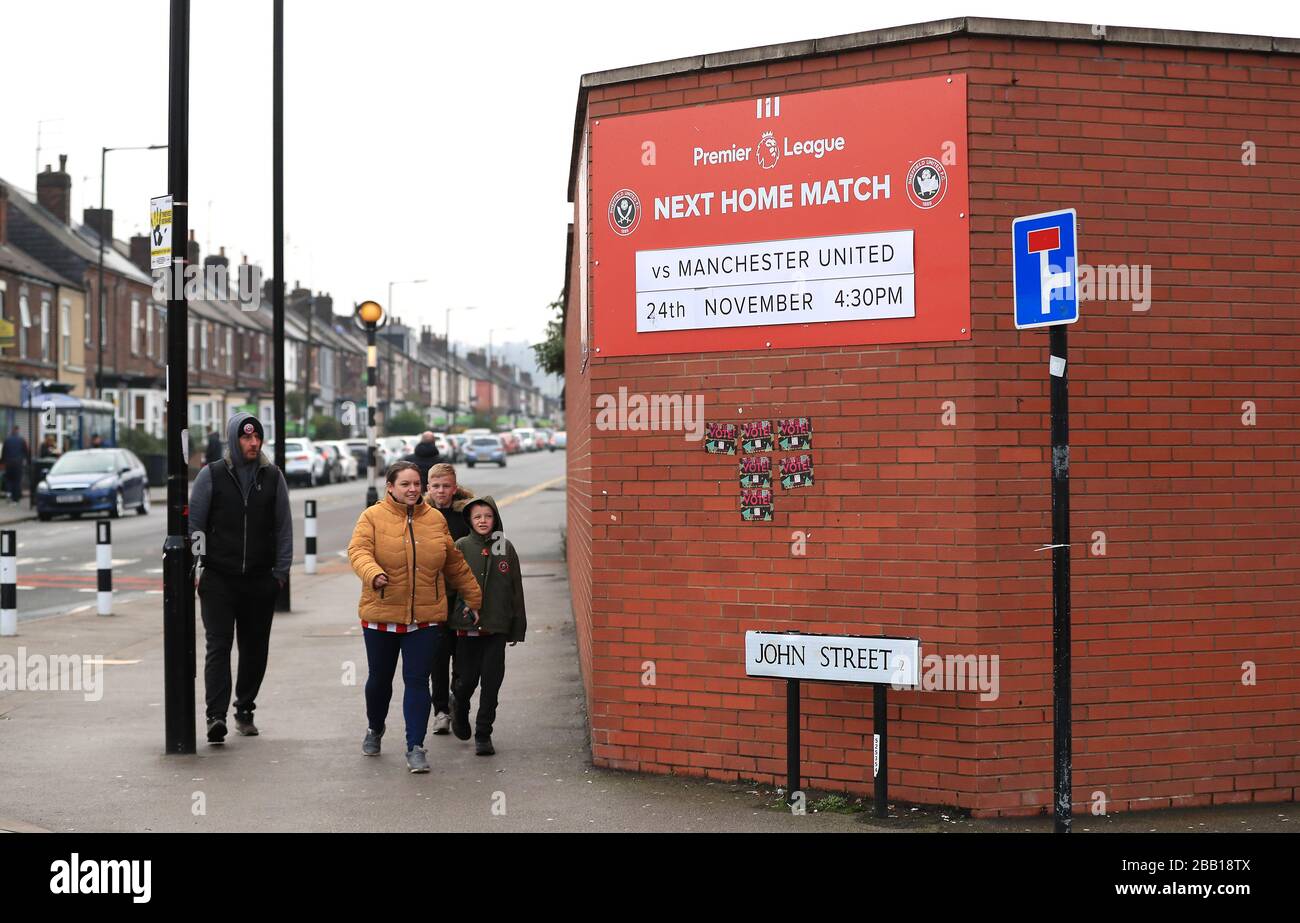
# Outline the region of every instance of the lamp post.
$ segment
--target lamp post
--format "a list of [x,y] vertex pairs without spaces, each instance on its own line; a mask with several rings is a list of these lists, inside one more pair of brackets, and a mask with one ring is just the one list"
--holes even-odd
[[[453,399],[452,395],[455,391],[455,376],[450,351],[450,316],[452,311],[458,308],[449,306],[446,310],[444,352],[447,368],[447,407],[448,415],[447,428],[449,432],[454,423],[454,414],[458,404],[458,400]],[[461,310],[472,311],[476,308],[472,306],[461,306]]]
[[[101,147],[101,190],[99,227],[95,229],[98,240],[98,280],[97,284],[98,316],[97,326],[98,336],[96,348],[97,364],[95,393],[98,399],[102,399],[103,369],[103,359],[105,332],[104,261],[105,257],[106,173],[106,155],[110,152],[166,149],[169,145],[161,144],[145,146]],[[186,246],[183,240],[180,246]]]
[[387,316],[382,307],[374,301],[366,301],[355,307],[354,322],[367,332],[367,424],[368,462],[371,480],[367,489],[366,506],[372,505],[378,501],[376,440],[377,364],[376,330],[386,322]]

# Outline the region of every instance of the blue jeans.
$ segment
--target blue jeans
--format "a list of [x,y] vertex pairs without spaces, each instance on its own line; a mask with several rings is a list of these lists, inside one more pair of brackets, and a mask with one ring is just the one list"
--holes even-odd
[[400,653],[404,686],[403,707],[407,748],[424,745],[431,709],[429,678],[434,657],[443,640],[437,625],[411,632],[399,633],[363,628],[369,671],[365,687],[366,709],[370,730],[380,731],[384,729],[392,692],[393,679]]

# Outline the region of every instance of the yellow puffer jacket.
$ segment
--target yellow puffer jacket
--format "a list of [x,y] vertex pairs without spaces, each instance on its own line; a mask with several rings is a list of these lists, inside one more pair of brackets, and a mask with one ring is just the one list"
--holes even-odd
[[[442,578],[444,574],[451,587],[465,598],[470,609],[478,609],[482,600],[479,585],[461,553],[455,546],[443,516],[421,500],[409,508],[385,493],[382,500],[366,509],[358,520],[348,548],[349,561],[362,582],[359,615],[363,621],[404,624],[446,621],[447,607]],[[378,590],[373,587],[374,578],[381,573],[387,575],[389,583]]]

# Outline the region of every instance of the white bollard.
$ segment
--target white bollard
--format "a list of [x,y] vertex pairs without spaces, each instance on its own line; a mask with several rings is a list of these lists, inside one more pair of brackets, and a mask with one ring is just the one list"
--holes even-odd
[[107,521],[96,522],[97,539],[96,544],[97,576],[97,614],[103,616],[112,615],[112,561],[111,538],[111,523]]
[[304,532],[305,542],[305,556],[304,565],[305,573],[309,575],[317,574],[317,549],[316,545],[317,533],[316,500],[305,500]]
[[17,634],[16,589],[16,530],[2,530],[0,534],[0,636],[13,636]]

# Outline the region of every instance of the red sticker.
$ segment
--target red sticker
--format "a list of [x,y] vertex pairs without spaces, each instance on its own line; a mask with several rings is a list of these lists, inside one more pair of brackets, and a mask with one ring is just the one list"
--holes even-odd
[[509,565],[507,561],[503,560],[498,563],[499,570],[503,573],[507,573],[509,570]]

